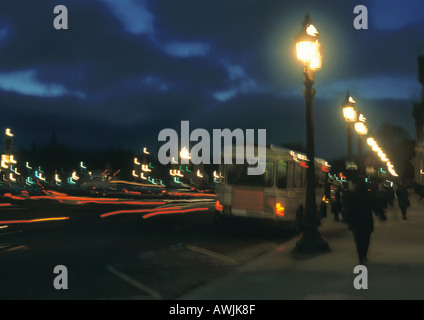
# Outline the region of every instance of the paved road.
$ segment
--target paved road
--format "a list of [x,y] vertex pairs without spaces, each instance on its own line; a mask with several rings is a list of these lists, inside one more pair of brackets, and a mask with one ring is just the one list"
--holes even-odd
[[[20,219],[35,220],[41,217],[70,217],[68,220],[18,224],[14,227],[4,228],[0,233],[0,299],[174,299],[210,281],[229,273],[242,264],[268,251],[276,245],[293,237],[292,233],[266,226],[258,226],[247,223],[221,230],[214,225],[212,212],[207,209],[214,207],[211,199],[199,197],[195,199],[175,199],[162,204],[147,206],[122,206],[93,203],[76,206],[69,206],[40,202],[34,205],[0,209],[0,219]],[[56,290],[52,282],[60,274],[53,274],[56,265],[65,265],[68,273],[68,290]],[[144,218],[150,211],[159,214]]]

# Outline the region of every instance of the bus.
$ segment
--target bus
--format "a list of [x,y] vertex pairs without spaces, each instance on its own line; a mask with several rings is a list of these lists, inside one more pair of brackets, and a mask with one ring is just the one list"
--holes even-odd
[[[248,164],[235,164],[234,158],[231,164],[221,164],[219,170],[219,180],[216,186],[216,198],[214,212],[214,219],[217,224],[222,224],[232,217],[238,218],[264,219],[300,231],[303,224],[304,211],[306,196],[306,172],[309,162],[305,154],[286,148],[282,148],[271,145],[266,148],[266,165],[265,172],[261,175],[247,175]],[[323,203],[328,203],[326,196],[326,184],[331,166],[323,159],[315,158],[315,186],[316,192],[317,214]]]

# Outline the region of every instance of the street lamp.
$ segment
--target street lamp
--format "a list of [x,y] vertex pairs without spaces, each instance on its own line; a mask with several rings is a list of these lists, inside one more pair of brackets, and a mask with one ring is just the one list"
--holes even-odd
[[362,137],[368,134],[368,129],[365,124],[366,118],[362,115],[364,114],[360,114],[358,118],[358,120],[355,124],[355,130],[358,135],[358,167],[360,175],[365,174],[364,165],[363,152],[362,154],[363,144]]
[[306,153],[309,163],[306,174],[306,189],[305,212],[305,224],[301,238],[296,244],[293,252],[300,253],[310,253],[325,252],[330,250],[328,243],[322,237],[318,230],[318,225],[316,201],[315,190],[315,169],[314,162],[315,158],[314,145],[313,106],[313,98],[316,92],[313,88],[314,80],[314,72],[320,69],[322,60],[321,58],[320,45],[318,38],[319,33],[312,24],[308,13],[303,22],[301,30],[296,37],[296,47],[297,57],[303,64],[304,83],[305,87],[302,92],[305,98],[306,110]]
[[1,167],[5,170],[1,170],[4,171],[3,176],[7,178],[8,176],[8,180],[11,181],[15,182],[13,175],[11,171],[11,165],[17,163],[14,159],[11,148],[13,135],[10,128],[5,129],[5,154],[2,155],[1,162]]
[[348,91],[346,97],[342,105],[343,115],[347,124],[346,129],[347,142],[348,154],[346,166],[347,169],[351,169],[354,168],[352,153],[352,137],[353,135],[352,124],[357,121],[357,113],[355,109],[355,101],[350,95]]

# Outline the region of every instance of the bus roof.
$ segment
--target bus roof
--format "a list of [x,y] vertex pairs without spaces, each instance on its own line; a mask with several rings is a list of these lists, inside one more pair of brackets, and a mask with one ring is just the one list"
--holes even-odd
[[[306,154],[289,148],[276,146],[272,144],[266,146],[266,152],[267,156],[276,157],[290,157],[290,156],[299,160],[307,161],[308,160]],[[326,160],[321,158],[315,157],[315,162],[330,167],[330,166]],[[235,156],[236,152],[235,148],[233,148],[233,156]],[[256,152],[256,150],[258,146],[256,144],[254,147]]]

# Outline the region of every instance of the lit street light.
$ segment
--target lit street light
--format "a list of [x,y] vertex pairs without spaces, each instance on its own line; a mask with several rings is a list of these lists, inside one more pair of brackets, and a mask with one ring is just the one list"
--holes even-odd
[[352,124],[357,121],[357,113],[354,106],[356,102],[354,100],[349,94],[348,92],[344,101],[342,104],[343,115],[347,124],[346,128],[347,144],[348,152],[346,166],[347,169],[354,169],[355,167],[352,154],[352,137],[353,135]]
[[[11,144],[12,146],[12,139],[14,136],[12,133],[10,128],[5,129],[5,154],[1,154],[1,168],[6,169],[4,170],[0,169],[3,173],[3,180],[4,178],[6,182],[7,181],[17,182],[12,173],[13,170],[12,167],[13,164],[17,164],[17,162],[14,158],[14,155],[12,155]],[[9,179],[7,180],[7,176]]]
[[374,138],[370,137],[367,139],[367,143],[374,152],[377,153],[377,154],[382,162],[386,163],[389,173],[394,177],[398,177],[398,175],[395,170],[394,167],[394,166],[387,157],[386,155],[381,149],[378,145]]
[[12,137],[15,136],[11,133],[11,129],[9,128],[8,127],[5,131],[6,136]]
[[357,120],[360,120],[355,123],[355,130],[358,135],[358,166],[359,172],[361,175],[365,174],[364,166],[364,162],[362,148],[363,150],[363,144],[362,137],[368,134],[368,129],[365,124],[365,120],[366,120],[362,113]]
[[303,93],[305,99],[306,109],[306,154],[310,164],[307,169],[306,178],[305,224],[301,238],[296,244],[293,252],[302,253],[310,253],[325,252],[330,250],[328,243],[322,237],[318,230],[318,225],[316,201],[315,190],[315,165],[314,137],[313,114],[313,98],[316,92],[313,88],[314,80],[314,72],[320,69],[322,61],[321,57],[320,46],[318,39],[319,34],[316,28],[312,24],[308,13],[303,22],[302,29],[296,37],[296,47],[297,57],[303,64],[303,71],[304,77],[303,82],[305,86]]

